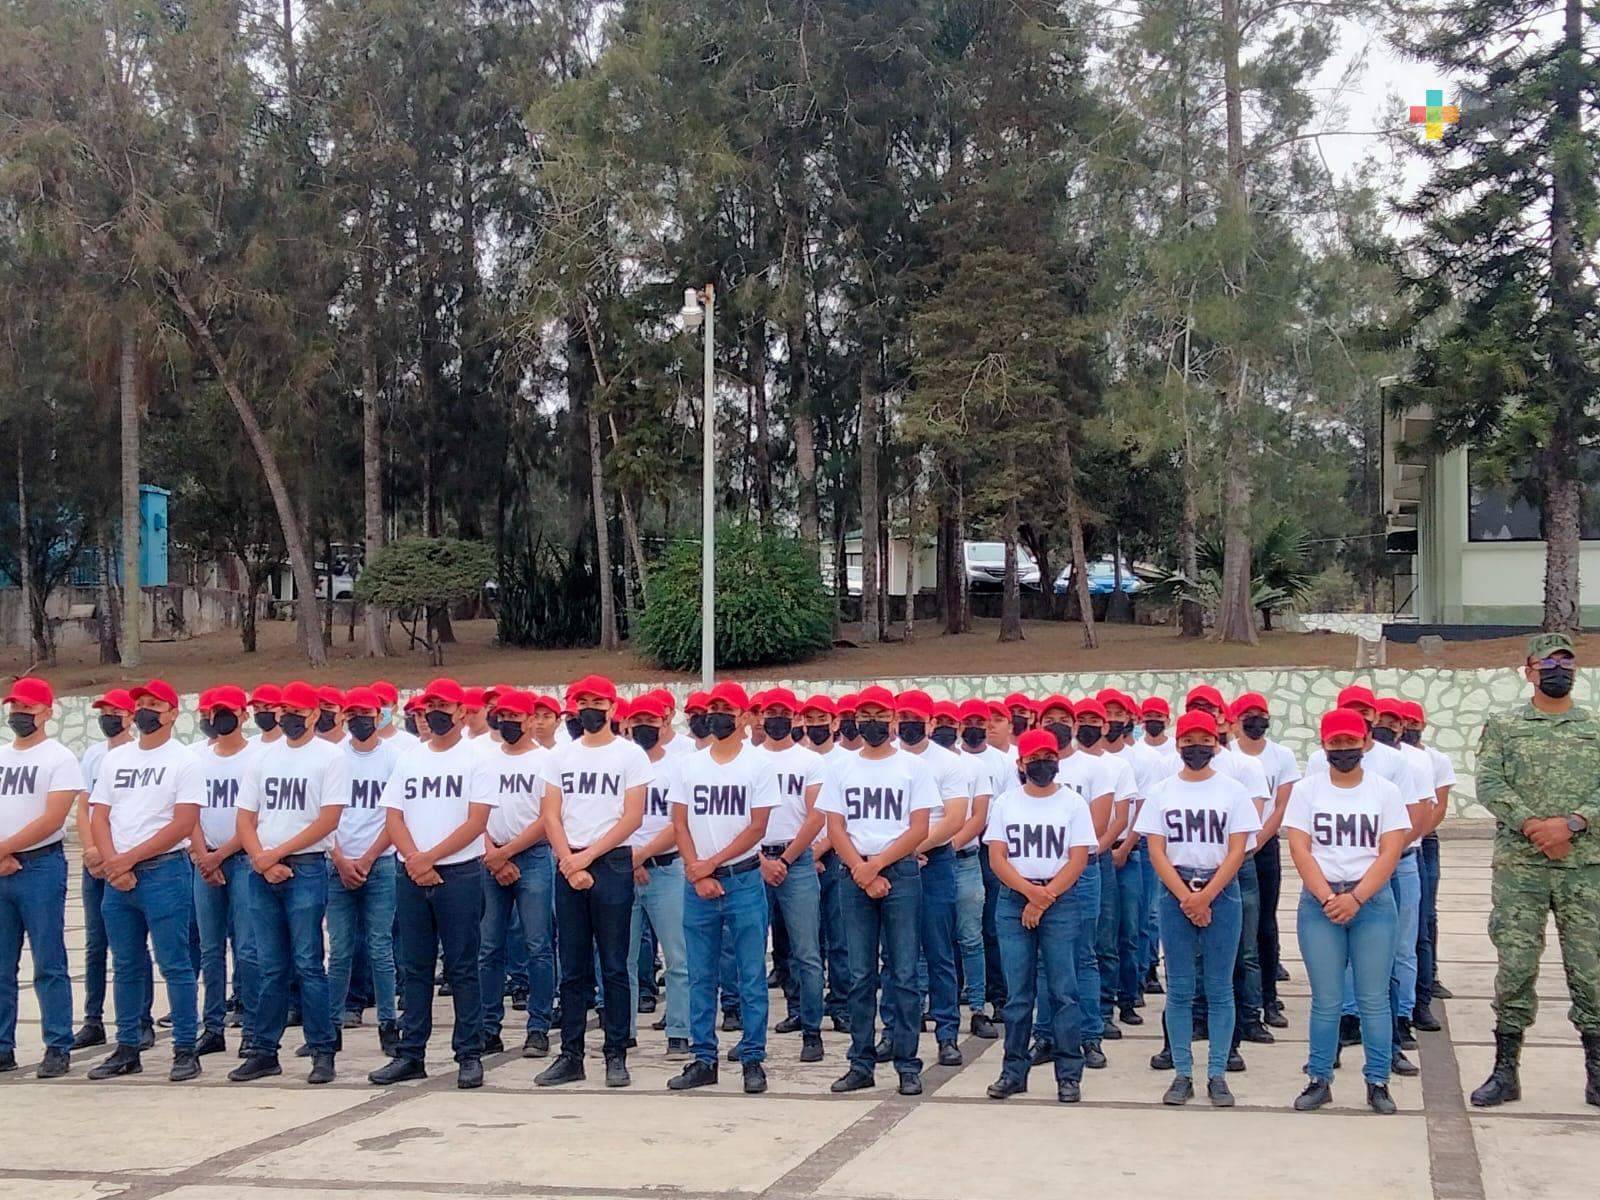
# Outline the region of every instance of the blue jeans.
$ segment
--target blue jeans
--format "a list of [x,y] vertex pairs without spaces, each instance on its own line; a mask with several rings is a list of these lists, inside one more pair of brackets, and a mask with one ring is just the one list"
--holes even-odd
[[1148,843],[1141,839],[1141,849],[1145,856],[1143,868],[1145,902],[1147,915],[1144,936],[1143,973],[1147,975],[1160,963],[1159,914],[1160,896],[1164,890],[1149,854]]
[[1277,915],[1281,892],[1282,872],[1281,838],[1276,835],[1260,845],[1254,859],[1258,881],[1259,903],[1258,933],[1257,938],[1259,974],[1263,1007],[1277,1007],[1279,1002],[1277,990],[1277,971],[1281,961],[1281,949]]
[[[640,945],[646,919],[663,953],[666,977],[665,1031],[668,1038],[688,1038],[691,1034],[689,1016],[689,974],[684,930],[685,892],[684,867],[680,857],[665,865],[648,868],[649,882],[642,886],[636,885],[631,917],[630,935],[632,944]],[[634,990],[629,1022],[630,1036],[636,1036],[639,995],[643,993],[640,973],[635,969],[629,976]]]
[[765,966],[768,924],[767,895],[759,869],[720,879],[724,894],[716,899],[702,899],[686,880],[681,885],[684,936],[687,961],[690,1048],[697,1061],[713,1064],[717,1061],[718,992],[725,949],[731,948],[737,965],[742,1033],[735,1052],[742,1063],[760,1063],[766,1058],[768,994]]
[[956,916],[955,939],[961,967],[962,999],[973,1012],[981,1011],[985,1003],[986,966],[982,919],[985,899],[985,892],[979,859],[984,852],[981,847],[976,853],[956,856]]
[[1070,892],[1046,909],[1037,929],[1026,929],[1021,922],[1026,900],[1008,887],[997,900],[996,930],[1007,980],[1008,999],[1004,1017],[1004,1051],[1002,1076],[1026,1081],[1030,1070],[1029,1017],[1035,1006],[1037,980],[1041,971],[1049,990],[1052,1021],[1047,1034],[1055,1050],[1054,1064],[1057,1082],[1081,1082],[1084,1067],[1078,991],[1078,941],[1082,926]]
[[[1101,879],[1098,860],[1092,858],[1069,895],[1080,920],[1079,934],[1074,943],[1078,961],[1078,995],[1082,1041],[1099,1043],[1105,1030],[1100,1001],[1101,979],[1097,948],[1101,903]],[[1054,1021],[1053,1008],[1048,988],[1036,984],[1038,994],[1033,1032],[1036,1039],[1049,1039]]]
[[33,966],[33,983],[41,1015],[43,1041],[47,1050],[71,1051],[73,1010],[70,975],[64,937],[67,872],[65,852],[60,844],[21,861],[20,871],[0,879],[0,1052],[14,1052],[19,999],[20,954],[25,936],[30,948]]
[[995,915],[999,896],[1005,889],[993,872],[987,848],[980,840],[979,866],[984,888],[984,906],[982,914],[982,932],[984,948],[985,986],[986,997],[997,1013],[1003,1011],[1007,999],[1005,978],[997,936]]
[[[107,885],[105,881],[94,877],[86,869],[81,872],[82,900],[85,925],[85,999],[84,1016],[87,1023],[103,1024],[107,979],[108,942],[102,908]],[[146,964],[143,976],[146,982],[146,995],[141,1020],[146,1027],[152,1026],[153,983],[154,973],[147,947],[145,955]]]
[[1436,977],[1437,911],[1437,897],[1440,878],[1440,863],[1439,842],[1436,834],[1428,834],[1421,840],[1419,867],[1420,899],[1417,946],[1417,965],[1416,1006],[1431,1002]]
[[[554,928],[554,853],[548,843],[541,842],[520,852],[510,860],[521,872],[517,881],[509,887],[501,886],[486,870],[483,874],[484,901],[478,956],[478,969],[484,1009],[483,1030],[485,1038],[501,1035],[505,1014],[505,987],[509,944],[515,935],[527,951],[529,993],[525,1032],[549,1033],[555,985]],[[521,918],[514,922],[513,912]]]
[[[653,925],[646,913],[639,923],[639,934],[635,956],[635,971],[634,975],[636,996],[634,1007],[637,1014],[639,1000],[647,997],[652,1000],[659,1000],[659,990],[656,980],[655,966],[659,950],[659,943]],[[636,886],[636,912],[638,907]]]
[[875,1071],[874,1045],[876,1001],[880,983],[880,953],[891,1001],[885,1033],[892,1047],[897,1072],[921,1072],[917,1048],[920,1031],[920,998],[916,985],[922,881],[913,855],[893,863],[881,873],[892,888],[882,899],[872,899],[847,876],[840,880],[840,892],[853,975],[850,996],[851,1040],[849,1058],[852,1068],[870,1075]]
[[442,951],[444,973],[451,986],[454,1021],[452,1052],[457,1062],[482,1055],[484,1010],[479,977],[480,931],[484,907],[484,871],[480,858],[436,867],[441,883],[424,887],[413,882],[401,863],[396,865],[396,916],[401,933],[397,946],[397,967],[405,1001],[397,1057],[422,1062],[432,1033],[435,965]]
[[841,885],[854,886],[844,871],[839,856],[831,851],[823,858],[823,868],[820,874],[821,942],[827,980],[824,1002],[827,1013],[834,1018],[847,1017],[852,968],[845,931],[841,895]]
[[1240,944],[1233,969],[1234,995],[1236,1010],[1236,1030],[1246,1024],[1260,1022],[1263,998],[1259,953],[1260,894],[1258,877],[1254,857],[1246,857],[1235,879],[1240,889],[1241,909]]
[[190,934],[193,919],[192,866],[185,852],[135,867],[136,885],[127,893],[108,886],[104,892],[102,911],[114,969],[113,995],[115,1003],[118,1045],[136,1050],[141,1040],[141,1021],[149,1012],[149,999],[153,986],[151,959],[147,947],[152,944],[163,977],[172,1014],[172,1043],[175,1049],[194,1049],[198,1023],[196,971],[191,953]]
[[395,856],[387,853],[374,860],[365,884],[355,889],[346,888],[335,869],[329,869],[327,884],[328,979],[332,1019],[341,1024],[363,931],[379,1023],[388,1023],[397,1020],[395,957],[392,931],[396,904],[396,872],[399,864]]
[[1100,895],[1095,938],[1095,953],[1100,979],[1097,995],[1102,1013],[1108,1018],[1114,1006],[1119,974],[1119,957],[1117,935],[1119,896],[1116,880],[1116,870],[1112,854],[1109,850],[1098,858],[1097,865],[1100,882]]
[[204,985],[203,1029],[208,1033],[222,1033],[226,1023],[228,990],[227,973],[228,947],[232,942],[236,985],[242,1007],[241,1031],[245,1044],[252,1042],[258,1005],[259,973],[250,896],[250,877],[253,873],[248,856],[240,850],[219,864],[225,881],[220,887],[209,884],[197,870],[193,877],[195,915],[201,938],[201,975]]
[[803,1033],[820,1033],[823,1013],[823,976],[820,937],[821,911],[821,886],[812,850],[806,849],[792,864],[783,883],[767,889],[769,906],[780,914],[788,935],[788,973],[793,983],[794,998],[787,1000],[787,1016],[799,1016]]
[[1133,848],[1124,866],[1115,869],[1116,919],[1116,958],[1117,964],[1115,1000],[1119,1005],[1130,1006],[1141,996],[1144,967],[1143,942],[1145,924],[1144,881],[1145,852],[1142,843]]
[[1396,943],[1391,980],[1391,1007],[1394,1017],[1408,1019],[1412,1016],[1417,990],[1418,964],[1417,949],[1421,896],[1419,854],[1414,853],[1401,858],[1390,881],[1390,889],[1396,901],[1397,924]]
[[1161,938],[1166,958],[1167,990],[1166,1021],[1175,1074],[1193,1078],[1192,1037],[1196,983],[1196,953],[1204,953],[1204,989],[1209,1011],[1208,1079],[1224,1077],[1235,1025],[1233,974],[1239,951],[1242,905],[1238,883],[1233,879],[1211,903],[1211,924],[1203,928],[1195,926],[1183,913],[1175,896],[1164,887],[1160,897]]
[[282,883],[268,883],[260,873],[251,872],[250,897],[259,969],[259,986],[253,1046],[261,1055],[277,1055],[287,1023],[291,980],[298,980],[305,1040],[314,1053],[333,1053],[338,1041],[324,959],[323,922],[327,907],[329,866],[325,857],[295,856],[296,861],[287,864],[294,874]]
[[555,913],[560,949],[561,1054],[583,1057],[587,1011],[594,1001],[597,959],[604,1004],[601,1016],[605,1057],[626,1056],[632,994],[630,980],[636,939],[630,938],[635,889],[631,848],[623,846],[600,857],[588,869],[595,883],[587,890],[574,890],[558,873],[555,882]]
[[1397,908],[1392,893],[1385,887],[1359,908],[1354,918],[1344,926],[1332,923],[1309,892],[1302,891],[1297,913],[1298,940],[1311,989],[1311,1005],[1308,1023],[1309,1057],[1305,1072],[1313,1079],[1331,1081],[1338,1042],[1338,1027],[1347,972],[1352,972],[1361,1024],[1365,1059],[1363,1074],[1368,1083],[1383,1084],[1389,1080],[1392,1057],[1389,984],[1397,933]]

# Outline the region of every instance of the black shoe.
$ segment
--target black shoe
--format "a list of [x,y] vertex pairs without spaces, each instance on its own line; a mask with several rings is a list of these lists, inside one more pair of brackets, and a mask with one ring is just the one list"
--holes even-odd
[[550,1037],[547,1031],[534,1030],[528,1033],[522,1048],[521,1054],[523,1058],[543,1058],[549,1054],[550,1046]]
[[263,1078],[281,1075],[282,1071],[278,1056],[274,1054],[256,1053],[228,1073],[227,1080],[234,1082],[248,1082]]
[[1164,1046],[1161,1051],[1151,1057],[1150,1064],[1151,1069],[1158,1071],[1165,1071],[1172,1070],[1174,1066],[1170,1048]]
[[821,1034],[817,1032],[803,1033],[802,1048],[799,1061],[806,1063],[822,1061],[824,1057],[824,1047]]
[[742,1032],[742,1022],[740,1014],[733,1010],[724,1010],[721,1029],[725,1032]]
[[948,1067],[954,1067],[962,1065],[963,1061],[962,1053],[957,1043],[953,1041],[939,1042],[937,1060],[939,1066]]
[[974,1036],[986,1040],[994,1040],[999,1037],[999,1033],[994,1023],[984,1012],[974,1012],[970,1018],[969,1027],[970,1033]]
[[1280,983],[1289,981],[1291,977],[1289,971],[1280,963],[1276,966],[1275,976],[1275,980]]
[[312,1055],[312,1067],[307,1077],[308,1084],[319,1085],[331,1082],[336,1078],[335,1063],[335,1054],[328,1052],[322,1052]]
[[1180,1106],[1185,1104],[1195,1095],[1191,1077],[1179,1075],[1175,1077],[1162,1099],[1163,1104],[1174,1106]]
[[294,1056],[298,1058],[308,1058],[312,1056],[313,1052],[309,1043],[301,1043],[294,1052]]
[[989,1099],[1004,1100],[1014,1095],[1027,1093],[1027,1084],[1025,1079],[1003,1075],[986,1089]]
[[482,1087],[484,1080],[484,1071],[481,1058],[476,1056],[466,1056],[461,1059],[458,1065],[458,1072],[456,1085],[459,1090],[470,1090]]
[[437,995],[442,998],[452,997],[454,994],[452,985],[448,979],[440,984],[437,990]]
[[1155,994],[1164,994],[1165,990],[1163,985],[1153,970],[1142,985],[1142,989],[1146,995]]
[[665,1016],[651,1023],[650,1027],[653,1031],[660,1032],[665,1030],[666,1026]]
[[1397,1051],[1393,1055],[1391,1062],[1391,1074],[1404,1077],[1412,1077],[1420,1075],[1420,1067],[1407,1058],[1403,1052]]
[[583,1060],[577,1056],[563,1052],[556,1057],[549,1067],[535,1077],[535,1085],[542,1087],[556,1086],[584,1080],[586,1076]]
[[1293,1104],[1294,1109],[1298,1111],[1315,1111],[1332,1101],[1331,1082],[1312,1078]]
[[288,1012],[286,1023],[288,1027],[301,1027],[303,1024],[303,1010],[291,1008]]
[[1137,1009],[1145,1008],[1146,1004],[1146,1000],[1141,989],[1132,1002],[1132,1006]]
[[1121,1040],[1124,1036],[1122,1030],[1110,1019],[1103,1020],[1103,1030],[1101,1036],[1103,1040]]
[[833,1082],[830,1086],[830,1091],[834,1093],[846,1093],[875,1087],[875,1079],[873,1075],[857,1068],[852,1067],[846,1074]]
[[1085,1067],[1089,1069],[1103,1069],[1107,1067],[1108,1061],[1098,1041],[1089,1040],[1082,1043],[1082,1052]]
[[340,1028],[345,1029],[359,1028],[364,1026],[364,1016],[362,1011],[349,1010],[345,1012],[340,1023]]
[[1342,1068],[1342,1051],[1344,1047],[1340,1046],[1336,1046],[1335,1054],[1332,1065],[1335,1070]]
[[1440,982],[1436,980],[1432,988],[1432,998],[1448,1000],[1454,998],[1453,992]]
[[153,1049],[155,1042],[155,1024],[148,1019],[140,1023],[140,1042],[138,1048],[141,1052]]
[[667,1046],[665,1056],[668,1061],[680,1061],[690,1058],[689,1039],[680,1037],[672,1037],[667,1039]]
[[107,1040],[105,1026],[98,1022],[87,1022],[76,1032],[72,1045],[72,1050],[79,1050],[104,1045]]
[[920,1072],[904,1072],[899,1075],[898,1093],[903,1096],[913,1096],[922,1094],[923,1088]]
[[1394,1026],[1394,1039],[1401,1050],[1416,1050],[1419,1046],[1412,1030],[1410,1019],[1400,1017],[1395,1019]]
[[485,1035],[481,1054],[485,1055],[505,1053],[505,1046],[501,1034]]
[[224,1024],[226,1028],[242,1028],[242,1012],[236,1009],[228,1012],[225,1017]]
[[1424,1002],[1415,1008],[1411,1022],[1414,1030],[1425,1032],[1442,1032],[1442,1025],[1432,1012],[1429,1003]]
[[118,1044],[110,1055],[86,1073],[90,1080],[103,1080],[125,1075],[142,1074],[141,1052],[136,1048],[123,1046]]
[[780,1034],[792,1034],[802,1030],[800,1017],[791,1015],[778,1022],[774,1027],[774,1032]]
[[1235,1104],[1235,1099],[1224,1076],[1208,1080],[1207,1091],[1211,1106],[1218,1108],[1232,1108]]
[[667,1083],[668,1090],[683,1091],[716,1084],[718,1080],[718,1064],[714,1061],[708,1063],[698,1060],[693,1060],[686,1064],[679,1074],[669,1079]]
[[1077,1082],[1069,1080],[1058,1083],[1058,1103],[1078,1103],[1081,1099],[1081,1085]]
[[1376,1112],[1383,1115],[1391,1115],[1397,1113],[1397,1107],[1386,1085],[1378,1084],[1369,1084],[1367,1090],[1367,1101],[1370,1107]]
[[1138,1026],[1144,1024],[1144,1019],[1131,1004],[1121,1006],[1118,1019],[1125,1025]]
[[1353,1046],[1362,1044],[1361,1024],[1360,1018],[1352,1015],[1345,1014],[1340,1016],[1338,1042],[1339,1046]]
[[170,1012],[157,1019],[156,1024],[159,1028],[168,1029],[172,1028],[172,1016]]
[[195,1052],[197,1056],[203,1056],[214,1053],[221,1053],[226,1051],[225,1036],[219,1031],[208,1031],[202,1033],[195,1046]]
[[929,1032],[934,1030],[936,1026],[935,1020],[930,1012],[924,1012],[921,1017],[920,1032]]
[[1585,1091],[1585,1102],[1590,1105],[1600,1106],[1600,1032],[1585,1032],[1580,1035],[1585,1055],[1586,1084]]
[[511,1008],[515,1011],[526,1011],[529,1003],[529,991],[519,988],[512,991],[510,997]]
[[777,972],[775,968],[769,972],[767,978],[767,986],[769,990],[779,989],[782,985]]
[[201,1066],[197,1053],[192,1048],[175,1050],[172,1065],[169,1071],[169,1080],[173,1082],[184,1082],[198,1077],[201,1073]]
[[604,1086],[611,1088],[623,1088],[631,1085],[631,1076],[626,1066],[626,1060],[624,1055],[618,1054],[605,1057]]
[[384,1066],[369,1073],[368,1078],[369,1082],[376,1085],[388,1085],[427,1077],[423,1060],[404,1058],[397,1056]]
[[742,1038],[739,1042],[735,1042],[728,1050],[725,1055],[726,1060],[731,1064],[737,1064],[741,1062],[740,1047],[742,1043]]
[[852,1024],[848,1015],[836,1015],[831,1018],[833,1031],[848,1034],[852,1032]]
[[746,1062],[743,1066],[743,1089],[746,1094],[760,1094],[765,1092],[768,1086],[766,1073],[762,1064],[758,1062]]
[[1036,1038],[1034,1042],[1030,1062],[1032,1066],[1038,1066],[1054,1061],[1055,1047],[1054,1043],[1047,1038]]
[[875,1061],[882,1064],[890,1061],[894,1058],[892,1044],[888,1036],[883,1036],[877,1043],[874,1050]]
[[1246,1071],[1247,1067],[1237,1047],[1230,1049],[1226,1062],[1226,1071],[1230,1073],[1240,1073]]
[[[57,1078],[66,1075],[70,1068],[70,1053],[66,1051],[47,1049],[39,1066],[36,1071],[36,1078],[41,1079]],[[14,1065],[14,1052],[10,1056]],[[14,1069],[1,1067],[0,1069]]]
[[1289,1023],[1281,1006],[1265,1010],[1263,1016],[1263,1023],[1271,1028],[1282,1029],[1287,1028]]
[[657,1006],[657,1002],[655,998],[650,996],[641,995],[640,999],[637,1006],[637,1012],[641,1015],[649,1015],[655,1013]]
[[1471,1093],[1471,1103],[1478,1107],[1493,1107],[1506,1102],[1520,1100],[1519,1062],[1523,1039],[1522,1033],[1507,1033],[1498,1030],[1494,1031],[1496,1051],[1493,1069],[1485,1083]]
[[399,1025],[397,1021],[380,1021],[378,1025],[378,1039],[381,1053],[391,1058],[397,1056],[400,1036]]
[[1244,1025],[1239,1032],[1239,1036],[1242,1041],[1259,1044],[1274,1044],[1276,1039],[1269,1029],[1262,1023],[1258,1021],[1253,1021]]

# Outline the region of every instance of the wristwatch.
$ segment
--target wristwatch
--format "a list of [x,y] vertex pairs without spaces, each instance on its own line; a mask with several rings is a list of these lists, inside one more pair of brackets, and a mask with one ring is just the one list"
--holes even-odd
[[1567,827],[1572,834],[1578,834],[1588,830],[1588,823],[1583,817],[1574,814],[1567,817]]

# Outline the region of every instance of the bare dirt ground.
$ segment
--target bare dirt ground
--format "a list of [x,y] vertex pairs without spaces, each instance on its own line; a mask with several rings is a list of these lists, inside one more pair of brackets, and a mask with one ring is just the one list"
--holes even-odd
[[[898,641],[875,646],[842,646],[800,665],[727,672],[733,678],[770,678],[775,673],[802,679],[845,680],[966,674],[1228,668],[1283,666],[1352,668],[1355,662],[1355,638],[1327,633],[1266,633],[1256,648],[1182,639],[1167,627],[1101,625],[1099,649],[1085,650],[1079,624],[1028,622],[1023,642],[999,643],[997,621],[980,621],[976,632],[951,638],[927,624],[912,643]],[[421,649],[387,660],[366,659],[359,627],[353,644],[336,628],[328,668],[312,672],[296,651],[290,622],[265,622],[261,627],[258,653],[245,655],[236,632],[227,632],[176,642],[144,643],[144,665],[133,671],[99,664],[96,646],[62,650],[57,666],[41,671],[62,694],[88,693],[160,675],[185,693],[229,680],[245,685],[300,677],[345,686],[383,676],[401,687],[419,686],[436,673]],[[446,673],[477,683],[553,684],[598,671],[623,683],[692,678],[664,672],[626,650],[611,655],[597,650],[516,650],[495,646],[493,621],[457,622],[457,644],[446,647]],[[1389,646],[1389,666],[1490,667],[1520,663],[1522,638],[1447,644],[1437,662],[1429,665],[1415,647]],[[0,648],[0,675],[14,676],[30,666],[21,647]],[[844,635],[853,641],[859,629],[846,625]]]

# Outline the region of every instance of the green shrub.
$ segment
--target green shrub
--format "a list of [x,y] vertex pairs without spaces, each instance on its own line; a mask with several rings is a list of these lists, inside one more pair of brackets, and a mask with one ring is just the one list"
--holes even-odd
[[498,576],[497,640],[501,645],[518,647],[561,648],[598,645],[600,629],[599,581],[591,555],[591,540],[581,537],[568,548],[547,541],[540,534],[503,558]]
[[354,599],[395,610],[413,642],[422,640],[434,665],[442,665],[442,647],[436,635],[440,619],[451,603],[478,596],[494,571],[494,552],[486,543],[448,538],[413,537],[390,542],[376,553],[355,582]]
[[[832,646],[833,601],[824,588],[816,563],[801,540],[762,529],[753,522],[719,528],[716,541],[715,660],[719,668],[783,664],[801,660]],[[664,669],[694,671],[701,660],[701,547],[696,543],[676,543],[651,567],[645,607],[631,618],[638,653]]]

